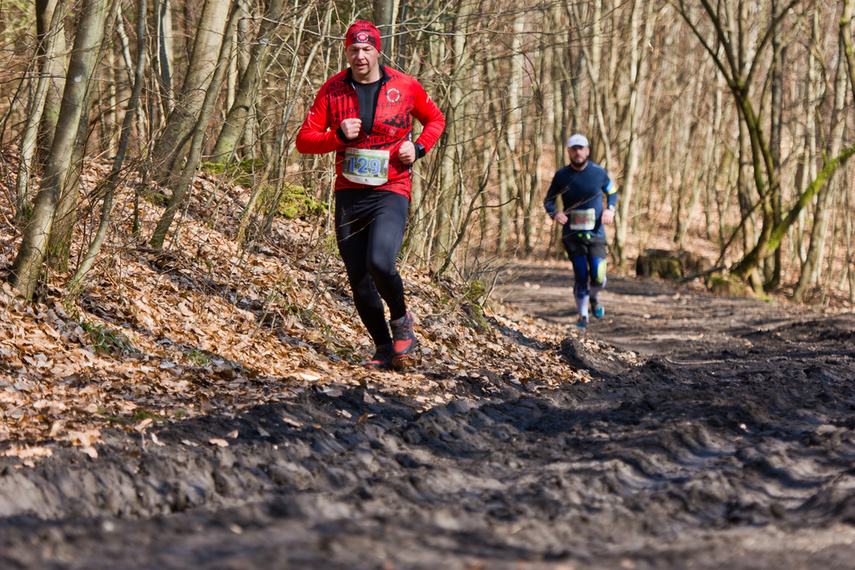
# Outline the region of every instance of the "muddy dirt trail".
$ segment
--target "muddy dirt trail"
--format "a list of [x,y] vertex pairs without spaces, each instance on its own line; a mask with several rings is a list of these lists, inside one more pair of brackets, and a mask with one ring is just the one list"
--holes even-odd
[[[456,400],[421,414],[407,397],[382,394],[370,385],[305,393],[294,401],[235,416],[211,416],[156,428],[146,438],[117,430],[106,433],[96,460],[62,447],[32,468],[18,469],[8,457],[0,460],[0,568],[443,568],[458,569],[720,568],[743,569],[852,568],[855,546],[855,315],[831,316],[754,300],[717,298],[660,283],[612,279],[603,297],[607,313],[584,333],[574,330],[567,269],[518,265],[496,292],[550,326],[568,326],[561,350],[568,365],[589,370],[595,381],[538,391],[493,374],[445,379]],[[532,339],[508,334],[507,342],[534,343]],[[228,440],[228,448],[208,445],[212,437]]]

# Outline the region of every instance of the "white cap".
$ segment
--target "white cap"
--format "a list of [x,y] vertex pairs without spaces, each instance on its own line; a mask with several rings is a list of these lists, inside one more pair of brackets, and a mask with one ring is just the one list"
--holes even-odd
[[567,145],[568,148],[575,146],[589,147],[588,141],[586,137],[580,134],[574,134],[568,138]]

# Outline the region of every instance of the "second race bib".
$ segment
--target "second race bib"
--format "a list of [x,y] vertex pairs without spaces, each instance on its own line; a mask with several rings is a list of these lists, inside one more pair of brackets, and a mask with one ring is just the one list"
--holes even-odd
[[379,186],[384,184],[388,181],[389,158],[390,154],[388,150],[377,150],[349,148],[345,151],[344,160],[342,166],[342,174],[349,180],[356,183],[372,186]]
[[568,223],[571,230],[593,230],[595,226],[595,210],[592,208],[588,209],[576,209],[568,211]]

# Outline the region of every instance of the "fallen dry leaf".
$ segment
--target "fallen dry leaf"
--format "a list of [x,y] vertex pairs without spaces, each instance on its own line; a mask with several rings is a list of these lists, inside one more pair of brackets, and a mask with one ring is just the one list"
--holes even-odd
[[83,447],[79,450],[95,460],[98,456],[98,452],[94,447],[88,446],[87,447]]
[[32,447],[27,446],[21,447],[13,444],[12,446],[5,450],[2,454],[2,456],[23,458],[42,457],[49,457],[53,455],[52,449],[38,446]]

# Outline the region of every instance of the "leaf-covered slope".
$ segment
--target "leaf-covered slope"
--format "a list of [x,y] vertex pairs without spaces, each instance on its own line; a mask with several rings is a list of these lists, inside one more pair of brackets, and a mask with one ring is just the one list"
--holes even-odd
[[[197,180],[187,211],[166,242],[168,250],[153,250],[145,245],[162,209],[141,199],[142,230],[138,238],[130,234],[133,197],[130,189],[120,197],[110,237],[79,299],[66,298],[63,288],[69,276],[52,274],[39,303],[25,303],[6,285],[0,295],[0,451],[30,461],[45,440],[65,440],[93,455],[102,429],[110,424],[140,430],[151,422],[177,421],[213,411],[230,412],[292,398],[306,389],[333,390],[341,386],[369,383],[413,398],[426,408],[449,400],[457,378],[464,377],[490,384],[490,378],[545,387],[587,379],[586,373],[567,364],[560,355],[561,330],[491,302],[475,308],[465,285],[444,279],[434,282],[426,272],[408,265],[401,268],[421,347],[421,360],[403,373],[366,372],[358,363],[371,355],[372,348],[355,312],[343,268],[323,217],[308,220],[276,218],[270,234],[241,250],[232,239],[249,190],[203,177]],[[5,262],[10,266],[20,239],[16,228],[2,224]],[[85,181],[91,188],[105,170],[103,164],[89,166]],[[10,203],[2,203],[4,221],[13,219]],[[80,223],[77,234],[80,241],[91,226]]]

